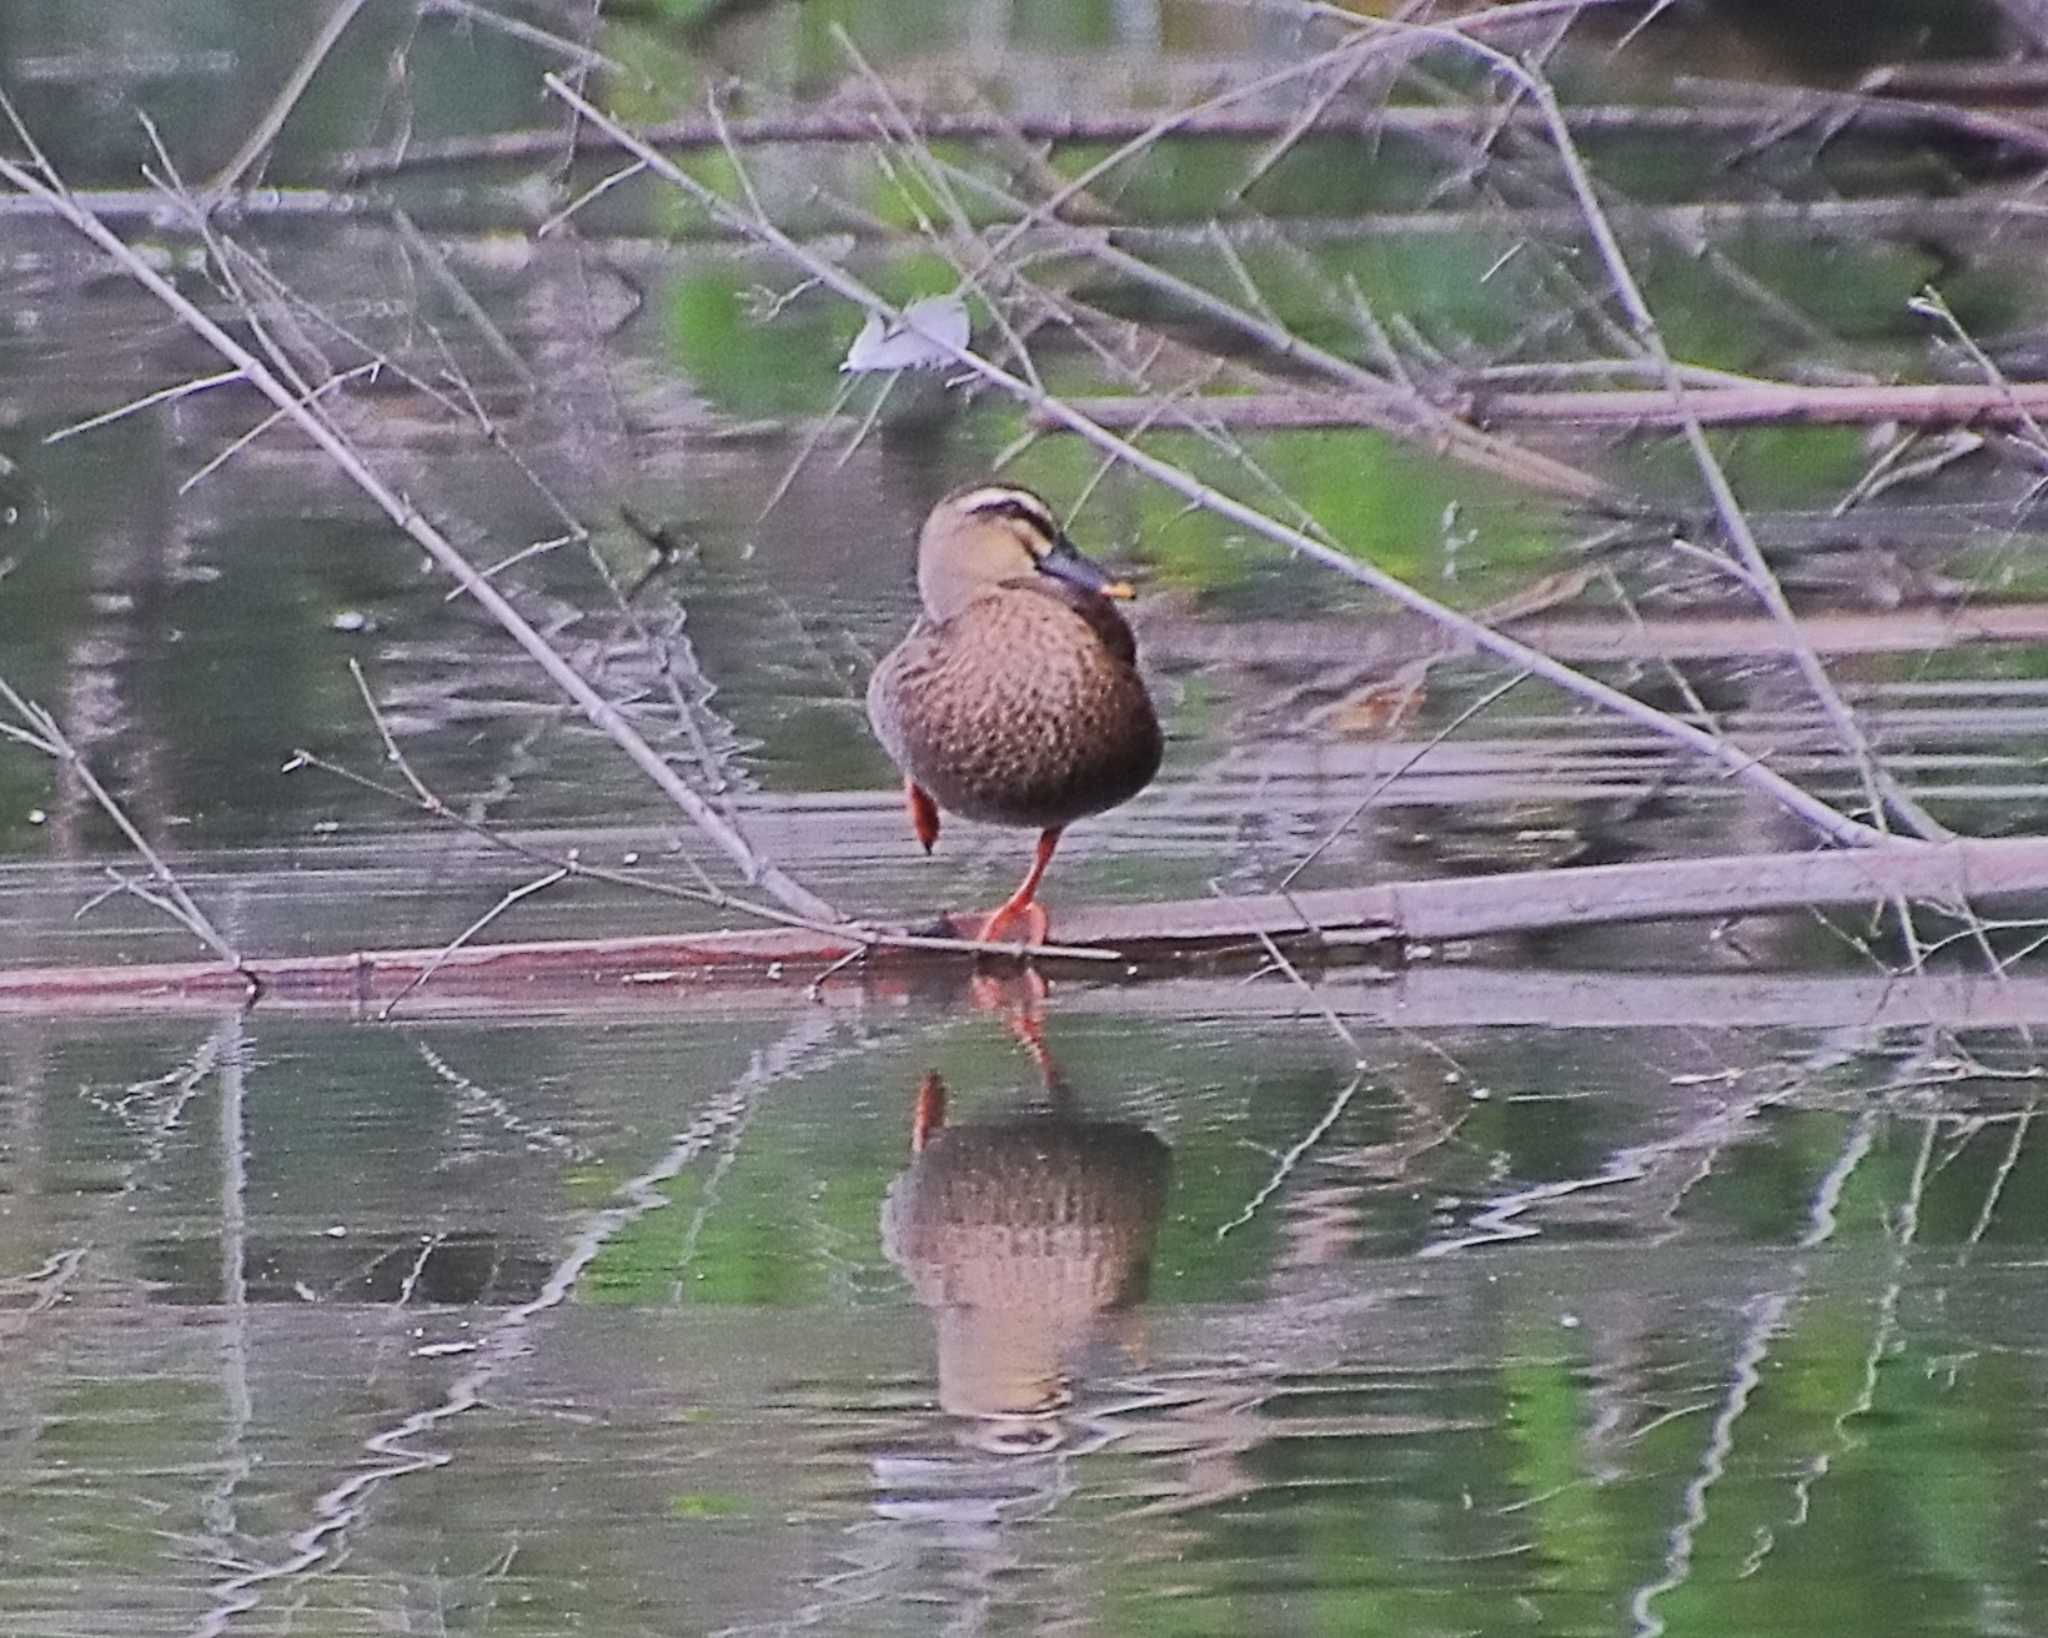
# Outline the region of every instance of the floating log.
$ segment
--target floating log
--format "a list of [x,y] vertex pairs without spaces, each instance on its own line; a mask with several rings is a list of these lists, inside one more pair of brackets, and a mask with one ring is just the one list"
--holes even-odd
[[[1969,644],[2048,643],[2048,602],[1953,601],[1892,608],[1803,611],[1794,629],[1763,615],[1701,611],[1669,615],[1541,614],[1497,621],[1535,648],[1574,665],[1760,657],[1788,654],[1798,640],[1822,655],[1925,653]],[[1197,667],[1218,665],[1369,668],[1389,676],[1406,663],[1443,654],[1451,645],[1438,627],[1400,610],[1370,620],[1249,619],[1220,622],[1184,612],[1160,598],[1138,604],[1133,622],[1146,658],[1155,665]]]
[[[2048,893],[2048,838],[1889,843],[1868,848],[1717,856],[1389,883],[1365,887],[1058,910],[1055,932],[1063,945],[1094,951],[1097,960],[1064,962],[1075,975],[1104,974],[1104,954],[1124,964],[1107,970],[1125,978],[1175,971],[1200,960],[1261,953],[1269,937],[1309,961],[1318,954],[1618,923],[1741,916],[1912,900],[1961,909],[1988,898]],[[859,939],[828,930],[779,927],[694,934],[368,951],[307,957],[249,958],[244,974],[212,962],[0,969],[0,1011],[83,1012],[257,1003],[350,1008],[377,1007],[413,988],[432,1003],[484,1005],[697,988],[716,983],[802,984],[856,955]],[[962,964],[971,952],[884,945],[872,947],[863,971],[909,977]],[[972,937],[980,918],[959,918],[951,930]]]
[[[1505,128],[1540,137],[1549,133],[1540,111],[1529,107],[1399,106],[1324,109],[1306,130],[1298,132],[1295,110],[1217,109],[1184,115],[1163,134],[1176,140],[1270,141],[1282,135],[1379,143],[1389,138],[1471,137]],[[1163,121],[1158,110],[1139,108],[1085,115],[1042,111],[990,113],[918,108],[908,115],[913,136],[922,143],[1020,140],[1032,143],[1118,145],[1155,133]],[[1985,112],[1941,104],[1801,92],[1806,117],[1849,116],[1866,135],[1921,138],[1937,131],[2034,154],[2048,152],[2048,129],[2024,112]],[[732,148],[747,153],[762,145],[868,144],[882,141],[897,129],[879,108],[728,119],[686,118],[646,127],[645,140],[669,152]],[[1788,105],[1773,100],[1743,103],[1568,105],[1563,115],[1575,136],[1749,137],[1787,127]],[[553,160],[568,147],[561,130],[549,127],[429,140],[341,153],[330,162],[333,174],[352,182],[445,166]],[[606,148],[603,133],[578,133],[577,151],[588,154]]]
[[[1681,427],[1688,416],[1702,425],[1816,425],[1901,423],[1920,427],[1977,424],[2023,424],[2048,415],[2048,382],[1842,386],[1765,382],[1742,386],[1688,386],[1682,406],[1665,388],[1524,391],[1482,390],[1460,394],[1447,408],[1487,426],[1508,423],[1630,428]],[[1240,431],[1322,430],[1374,425],[1386,414],[1383,399],[1338,393],[1284,392],[1210,395],[1184,400],[1174,407],[1198,424],[1216,423]],[[1172,430],[1177,422],[1152,396],[1122,395],[1068,399],[1070,410],[1111,431]],[[1071,430],[1052,416],[1035,414],[1032,423],[1041,431]]]

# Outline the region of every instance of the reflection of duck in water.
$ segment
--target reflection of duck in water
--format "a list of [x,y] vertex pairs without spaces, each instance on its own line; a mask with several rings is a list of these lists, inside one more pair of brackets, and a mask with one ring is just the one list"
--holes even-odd
[[870,1618],[882,1599],[897,1598],[921,1631],[946,1607],[948,1630],[978,1630],[1003,1615],[1068,1608],[1071,1580],[1012,1526],[1053,1513],[1076,1488],[1075,1458],[1112,1435],[1090,1406],[1079,1371],[1098,1340],[1130,1344],[1147,1283],[1168,1182],[1170,1151],[1160,1139],[1135,1124],[1085,1118],[1045,1044],[1040,1013],[1045,985],[1028,971],[976,977],[974,1004],[1001,1016],[1038,1070],[1043,1090],[990,1120],[947,1123],[947,1090],[937,1074],[926,1074],[918,1090],[911,1137],[912,1163],[891,1185],[880,1214],[883,1246],[933,1315],[938,1337],[938,1398],[947,1416],[916,1415],[873,1459],[874,1516],[853,1532],[846,1554],[859,1568],[838,1582]]
[[[1118,1335],[1145,1293],[1170,1167],[1170,1151],[1160,1139],[1136,1124],[1081,1119],[1055,1074],[1048,1077],[1051,1105],[995,1122],[945,1125],[945,1087],[934,1073],[920,1087],[911,1166],[890,1188],[881,1216],[884,1247],[937,1318],[939,1401],[949,1413],[985,1418],[1040,1417],[1067,1404],[1069,1364],[1094,1340]],[[1024,1449],[1058,1441],[1056,1428],[1037,1439],[1026,1426],[1014,1428]]]

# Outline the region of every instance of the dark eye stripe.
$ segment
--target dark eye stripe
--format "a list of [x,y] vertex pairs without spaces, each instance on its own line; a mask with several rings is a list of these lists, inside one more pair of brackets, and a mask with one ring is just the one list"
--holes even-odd
[[976,515],[1004,517],[1027,525],[1050,540],[1057,535],[1057,525],[1044,508],[1025,498],[1013,495],[998,495],[975,505],[970,509]]

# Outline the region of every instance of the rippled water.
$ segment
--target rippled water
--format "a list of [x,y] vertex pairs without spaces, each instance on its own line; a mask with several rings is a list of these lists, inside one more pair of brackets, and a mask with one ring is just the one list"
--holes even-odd
[[[2029,1095],[1930,1060],[1912,1030],[1871,1031],[1869,993],[1823,983],[1796,1002],[1814,1025],[1458,1027],[1440,1021],[1457,983],[1333,984],[1362,1065],[1281,985],[1062,991],[1042,1019],[1059,1078],[1050,1088],[1011,1034],[1019,999],[841,993],[807,1002],[377,1027],[291,1016],[103,1026],[7,1023],[6,1237],[2,1624],[12,1631],[404,1631],[923,1631],[961,1625],[1143,1630],[1517,1630],[2024,1631],[2044,1610],[2034,1440],[2044,1414]],[[1416,1028],[1374,1023],[1413,984]]]

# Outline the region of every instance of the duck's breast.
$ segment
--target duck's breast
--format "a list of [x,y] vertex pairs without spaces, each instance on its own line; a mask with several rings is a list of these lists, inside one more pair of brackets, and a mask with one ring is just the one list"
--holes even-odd
[[1157,718],[1134,662],[1129,630],[1106,601],[1080,609],[1065,594],[1026,583],[1000,589],[940,623],[924,621],[876,668],[867,699],[876,734],[899,767],[949,811],[990,822],[1037,827],[1061,825],[1120,803],[1141,790],[1157,772],[1162,748]]

